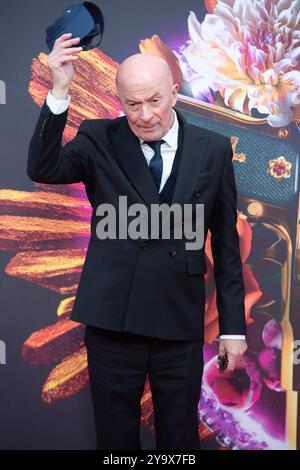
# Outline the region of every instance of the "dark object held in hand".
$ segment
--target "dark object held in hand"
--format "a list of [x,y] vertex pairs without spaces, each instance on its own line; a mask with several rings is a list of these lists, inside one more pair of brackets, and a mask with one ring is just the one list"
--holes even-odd
[[217,360],[219,368],[219,372],[222,373],[224,372],[228,365],[229,361],[227,353],[223,354],[225,355],[219,354]]
[[83,51],[87,51],[98,46],[101,42],[104,28],[104,20],[102,12],[97,5],[91,2],[84,2],[66,7],[60,17],[56,19],[54,23],[49,26],[46,30],[46,43],[51,53],[55,40],[65,33],[72,33],[72,38],[80,37],[80,43],[76,45],[82,47]]

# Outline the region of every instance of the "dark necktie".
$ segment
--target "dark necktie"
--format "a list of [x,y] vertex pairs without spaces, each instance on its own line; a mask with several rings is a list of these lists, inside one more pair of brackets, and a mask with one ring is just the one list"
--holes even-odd
[[163,166],[163,161],[160,149],[161,145],[165,142],[161,139],[161,140],[146,142],[154,151],[154,155],[150,161],[149,166],[149,168],[151,172],[159,192],[159,190],[161,181]]

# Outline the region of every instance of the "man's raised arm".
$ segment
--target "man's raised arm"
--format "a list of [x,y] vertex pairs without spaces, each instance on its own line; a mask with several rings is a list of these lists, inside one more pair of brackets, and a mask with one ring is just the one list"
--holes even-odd
[[52,184],[69,184],[84,181],[87,173],[87,159],[94,150],[93,146],[89,137],[88,126],[88,121],[82,121],[75,138],[62,147],[61,142],[63,133],[67,120],[68,108],[70,101],[69,91],[74,72],[72,61],[77,59],[82,47],[72,47],[79,42],[80,38],[71,38],[71,34],[65,34],[56,40],[52,51],[48,57],[48,64],[52,78],[53,86],[43,105],[32,137],[29,146],[27,165],[27,173],[30,179],[37,182]]

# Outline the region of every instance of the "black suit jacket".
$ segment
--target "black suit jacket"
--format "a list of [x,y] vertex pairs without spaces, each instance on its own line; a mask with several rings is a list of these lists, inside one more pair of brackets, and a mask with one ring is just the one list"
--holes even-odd
[[[27,174],[33,181],[52,184],[71,184],[83,181],[92,208],[91,235],[71,317],[72,320],[112,330],[125,331],[166,339],[187,340],[203,340],[204,330],[205,284],[204,275],[207,271],[205,249],[189,251],[185,249],[185,239],[166,239],[134,240],[130,239],[100,240],[96,234],[96,226],[99,221],[96,211],[99,204],[106,203],[113,204],[118,214],[119,195],[126,195],[128,204],[141,203],[148,206],[161,203],[158,192],[137,138],[130,129],[126,116],[113,119],[99,119],[85,120],[81,123],[75,138],[62,147],[61,141],[69,110],[59,115],[53,115],[45,100],[29,146]],[[214,266],[214,275],[217,291],[220,334],[246,334],[244,302],[244,287],[237,229],[237,199],[230,139],[221,135],[187,123],[181,114],[175,109],[183,131],[183,145],[172,203],[187,204],[205,204],[204,240],[210,228]]]

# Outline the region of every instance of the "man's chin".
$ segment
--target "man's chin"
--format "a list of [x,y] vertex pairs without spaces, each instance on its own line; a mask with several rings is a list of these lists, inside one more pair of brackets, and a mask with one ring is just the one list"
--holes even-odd
[[160,139],[160,133],[158,128],[156,127],[158,126],[155,126],[151,129],[139,128],[139,134],[141,139],[147,141],[157,140]]

